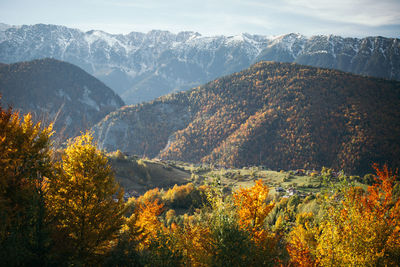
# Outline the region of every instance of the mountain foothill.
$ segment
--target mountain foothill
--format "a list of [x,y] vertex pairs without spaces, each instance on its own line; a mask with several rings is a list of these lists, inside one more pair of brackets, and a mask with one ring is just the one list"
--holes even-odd
[[62,140],[79,135],[83,131],[91,129],[100,148],[109,151],[120,151],[147,157],[198,163],[209,163],[229,167],[260,165],[273,169],[320,169],[324,166],[359,174],[370,172],[373,161],[399,167],[400,151],[400,81],[400,39],[383,37],[347,38],[332,35],[306,37],[299,34],[290,34],[274,37],[245,34],[234,36],[220,36],[208,37],[192,32],[171,33],[166,31],[135,32],[125,35],[114,35],[99,31],[84,32],[62,26],[38,24],[18,26],[1,25],[0,35],[0,90],[2,107],[9,105],[22,113],[32,112],[35,119],[54,124],[55,131]]
[[398,166],[400,147],[400,82],[356,75],[339,71],[306,66],[290,63],[260,62],[245,70],[216,80],[191,90],[161,97],[151,102],[124,107],[106,116],[103,120],[93,127],[99,146],[107,150],[121,150],[140,155],[170,160],[212,163],[227,167],[257,165],[263,165],[273,169],[319,169],[326,166],[352,173],[364,173],[370,171],[372,162],[385,163]]
[[124,105],[120,97],[101,82],[75,65],[53,59],[42,59],[31,61],[0,65],[0,93],[3,106],[11,105],[14,109],[19,111],[23,114],[30,112],[36,120],[40,120],[47,124],[54,122],[54,129],[62,139],[73,137],[88,129],[110,112]]

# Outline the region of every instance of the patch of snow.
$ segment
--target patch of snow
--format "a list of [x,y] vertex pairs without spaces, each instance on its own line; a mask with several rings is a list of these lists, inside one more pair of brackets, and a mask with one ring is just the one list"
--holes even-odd
[[227,37],[227,43],[231,43],[244,42],[244,38],[243,35],[234,35],[236,36],[231,36]]
[[117,41],[113,36],[104,32],[100,31],[89,31],[91,32],[87,32],[84,37],[87,42],[91,45],[95,42],[99,41],[100,40],[105,42],[110,46],[112,47]]
[[79,99],[80,102],[85,104],[99,111],[100,109],[99,105],[92,99],[89,96],[89,94],[92,92],[86,87],[88,86],[84,86],[84,92],[82,98],[83,99]]
[[8,29],[14,27],[12,26],[7,24],[1,23],[0,24],[0,31],[4,31]]
[[311,52],[308,54],[329,54],[329,52],[325,50],[319,50]]
[[351,47],[355,53],[356,54],[360,53],[359,52],[359,45],[353,45],[352,43]]
[[116,36],[102,31],[89,31],[91,32],[86,32],[84,36],[84,39],[88,45],[89,49],[89,51],[91,50],[91,46],[96,42],[101,41],[106,43],[108,47],[108,49],[113,48],[116,50],[124,49],[126,53],[130,53],[137,50],[138,48],[137,46],[130,44],[129,43],[127,39]]
[[334,58],[338,57],[337,56],[335,52],[335,45],[332,39],[333,39],[333,37],[331,34],[328,38],[328,40],[330,47],[331,53]]
[[119,107],[115,100],[115,98],[110,98],[109,103],[109,105],[117,108]]
[[[270,44],[267,46],[270,47],[278,45],[283,49],[287,51],[295,58],[298,55],[295,55],[293,49],[293,45],[297,42],[301,41],[301,40],[305,39],[305,37],[299,34],[297,34],[291,33],[293,34],[289,34],[278,36],[271,40]],[[301,47],[303,47],[302,50],[304,50],[304,45]]]
[[56,91],[56,95],[59,97],[65,98],[70,101],[71,101],[71,99],[69,95],[62,89],[61,88],[57,90]]
[[193,33],[189,38],[187,41],[190,41],[195,39],[196,38],[202,36],[198,33]]
[[71,119],[70,115],[67,115],[66,119],[65,120],[65,124],[68,126],[70,126],[72,122],[72,117]]
[[384,49],[381,47],[380,46],[379,50],[381,54],[382,54],[386,61],[386,58],[387,60]]

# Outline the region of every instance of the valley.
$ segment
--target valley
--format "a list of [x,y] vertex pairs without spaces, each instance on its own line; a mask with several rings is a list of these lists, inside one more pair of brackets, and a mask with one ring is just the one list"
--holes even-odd
[[[0,247],[0,265],[11,266],[398,266],[400,251],[400,180],[398,174],[400,163],[400,39],[378,36],[357,38],[332,35],[303,35],[294,33],[272,36],[249,34],[203,36],[195,31],[172,32],[164,30],[112,34],[99,30],[84,31],[64,26],[45,24],[15,26],[0,23]],[[140,8],[141,4],[131,2],[128,7]]]
[[[288,197],[294,194],[304,196],[315,194],[329,189],[329,186],[322,176],[329,174],[333,181],[344,173],[334,172],[325,168],[322,170],[306,170],[302,169],[296,170],[278,171],[270,170],[262,166],[256,166],[232,169],[210,165],[191,164],[183,162],[153,160],[140,158],[136,156],[128,156],[119,151],[108,154],[109,161],[115,172],[116,179],[125,190],[127,198],[132,197],[138,197],[153,189],[157,188],[164,191],[168,191],[175,186],[181,186],[190,183],[198,187],[212,184],[218,182],[224,193],[228,194],[241,188],[248,188],[254,186],[256,180],[260,180],[271,189],[270,193]],[[355,176],[347,177],[353,182],[360,186],[372,182],[367,179],[372,174],[366,174],[365,177]],[[339,183],[341,180],[335,180]]]

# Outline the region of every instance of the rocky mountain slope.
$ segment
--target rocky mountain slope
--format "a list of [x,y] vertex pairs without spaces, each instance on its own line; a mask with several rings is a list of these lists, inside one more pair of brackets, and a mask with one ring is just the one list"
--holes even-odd
[[2,24],[0,28],[0,62],[7,63],[50,57],[76,64],[102,81],[117,92],[127,104],[140,103],[174,91],[186,90],[219,77],[248,68],[252,64],[261,60],[271,60],[281,62],[295,62],[300,64],[337,69],[364,75],[400,80],[400,39],[371,37],[361,39],[336,36],[319,36],[307,37],[297,34],[289,34],[277,37],[243,34],[236,36],[221,36],[207,37],[194,32],[181,32],[176,34],[166,31],[153,30],[147,33],[132,32],[126,35],[114,35],[99,31],[91,31],[85,32],[61,26],[40,24],[29,26],[10,26]]
[[125,107],[110,114],[93,128],[100,147],[111,151],[116,149],[140,155],[193,162],[210,162],[227,166],[265,165],[273,169],[319,168],[327,166],[353,173],[370,172],[371,162],[388,163],[398,167],[400,162],[400,82],[360,76],[338,71],[285,63],[261,62],[244,71],[224,77],[192,90],[162,97],[149,103]]
[[34,61],[0,65],[0,93],[2,97],[1,101],[4,106],[10,105],[24,113],[31,112],[36,119],[40,119],[49,122],[55,120],[55,129],[58,135],[64,137],[71,137],[89,128],[99,121],[108,113],[115,110],[124,104],[120,97],[101,82],[78,67],[68,63],[52,59],[34,60]]

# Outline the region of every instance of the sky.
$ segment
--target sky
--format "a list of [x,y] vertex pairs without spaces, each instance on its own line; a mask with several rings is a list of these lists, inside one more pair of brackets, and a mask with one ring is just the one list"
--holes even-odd
[[147,32],[153,29],[167,30],[176,33],[182,31],[195,31],[205,35],[234,35],[245,33],[273,36],[295,32],[309,36],[320,34],[331,34],[350,37],[382,36],[400,38],[400,0],[249,0],[60,0],[0,0],[0,22],[12,25],[35,24],[40,23],[61,25],[80,29],[86,31],[94,29],[112,33]]

